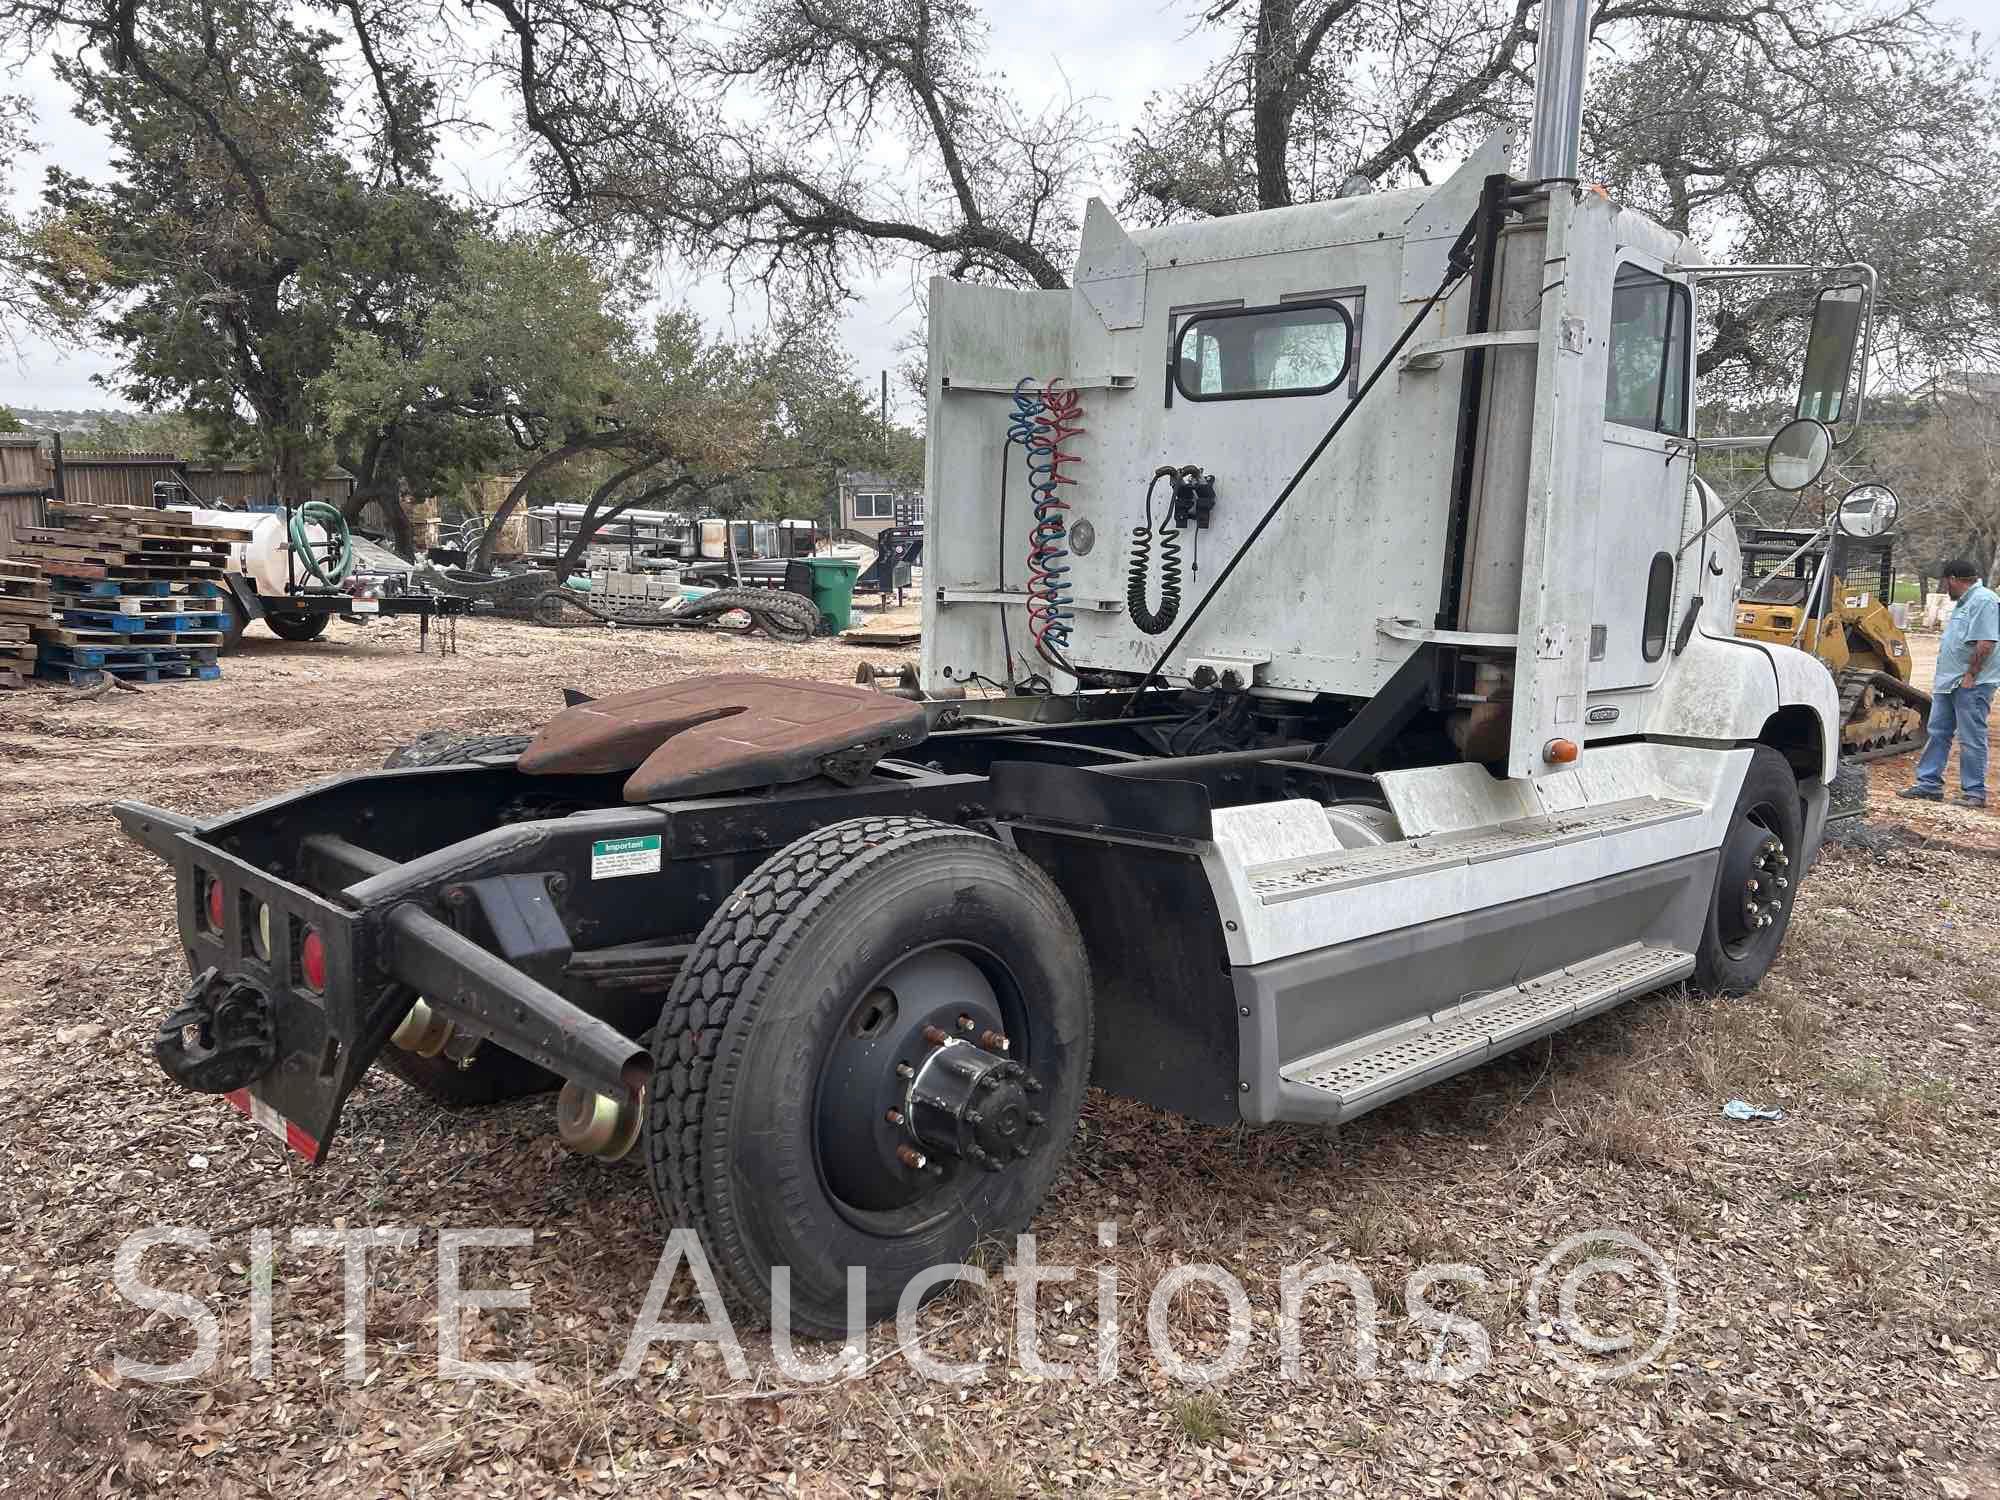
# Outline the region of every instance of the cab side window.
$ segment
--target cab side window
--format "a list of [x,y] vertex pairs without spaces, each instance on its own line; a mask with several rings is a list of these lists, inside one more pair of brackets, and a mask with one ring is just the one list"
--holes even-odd
[[1687,288],[1628,263],[1620,268],[1614,286],[1605,414],[1607,421],[1651,431],[1684,434],[1687,420],[1687,359],[1690,304]]

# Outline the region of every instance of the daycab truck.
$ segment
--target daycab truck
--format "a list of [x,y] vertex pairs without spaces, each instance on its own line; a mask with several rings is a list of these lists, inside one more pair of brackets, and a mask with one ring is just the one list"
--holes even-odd
[[[731,1300],[768,1314],[772,1268],[791,1267],[793,1327],[842,1332],[848,1266],[866,1267],[868,1314],[886,1316],[917,1273],[1027,1224],[1064,1158],[1090,1083],[1210,1122],[1337,1123],[1642,993],[1684,981],[1712,993],[1750,990],[1773,962],[1822,833],[1840,712],[1826,669],[1795,649],[1733,636],[1740,563],[1730,516],[1693,473],[1697,299],[1721,276],[1820,276],[1798,417],[1767,443],[1775,482],[1812,483],[1857,416],[1874,282],[1866,268],[1714,268],[1685,240],[1560,173],[1511,177],[1501,136],[1443,184],[1129,234],[1093,203],[1071,291],[932,285],[923,702],[848,686],[726,674],[567,707],[521,751],[424,769],[362,772],[213,818],[118,803],[122,827],[175,868],[178,931],[194,981],[160,1026],[155,1057],[177,1083],[227,1097],[313,1161],[325,1158],[355,1083],[376,1063],[461,1104],[559,1086],[557,1132],[577,1151],[643,1154],[665,1221],[693,1227]],[[1178,608],[1164,608],[1165,543],[1182,545]]]

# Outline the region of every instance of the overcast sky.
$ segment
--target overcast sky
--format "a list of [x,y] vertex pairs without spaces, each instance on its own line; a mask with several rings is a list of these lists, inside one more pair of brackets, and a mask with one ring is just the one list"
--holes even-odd
[[[1190,34],[1188,0],[1112,0],[1085,6],[1070,0],[1008,0],[1007,5],[986,4],[992,30],[992,58],[1031,106],[1069,92],[1091,99],[1101,120],[1120,129],[1137,120],[1147,95],[1197,75],[1214,56],[1220,40],[1211,33]],[[44,148],[39,159],[15,163],[13,186],[17,207],[27,207],[37,195],[44,164],[84,175],[102,175],[109,164],[103,136],[72,119],[65,93],[38,61],[11,83],[0,74],[0,90],[29,93],[37,113],[35,135]],[[93,384],[91,377],[112,372],[116,361],[102,349],[64,352],[34,339],[23,339],[19,364],[0,353],[0,404],[42,408],[90,408],[125,404]],[[879,371],[897,364],[896,344],[916,326],[909,274],[897,271],[869,289],[847,315],[842,337],[871,389]],[[663,299],[685,301],[716,325],[747,332],[762,309],[753,299],[736,299],[721,282],[676,275],[669,269],[659,289]],[[508,147],[490,144],[447,153],[446,175],[479,185],[496,186],[508,171]],[[1938,0],[1938,13],[1960,19],[1990,37],[2000,33],[2000,0]],[[892,384],[892,399],[912,413]],[[1115,197],[1108,184],[1098,190]]]

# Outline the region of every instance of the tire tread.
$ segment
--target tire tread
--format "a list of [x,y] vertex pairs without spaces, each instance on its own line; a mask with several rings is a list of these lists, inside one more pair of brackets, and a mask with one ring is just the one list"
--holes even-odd
[[[849,879],[862,878],[874,851],[942,840],[993,843],[984,835],[926,818],[896,815],[860,818],[832,825],[779,850],[740,885],[712,916],[670,993],[654,1037],[655,1080],[648,1098],[648,1159],[656,1198],[668,1225],[695,1231],[727,1304],[757,1316],[763,1312],[763,1284],[742,1243],[739,1220],[726,1199],[711,1200],[703,1157],[726,1151],[728,1142],[707,1140],[704,1126],[713,1100],[728,1102],[764,991],[760,981],[801,938],[813,913]],[[1023,860],[1020,867],[1068,908],[1041,870]],[[728,1173],[718,1171],[712,1179],[726,1184]]]

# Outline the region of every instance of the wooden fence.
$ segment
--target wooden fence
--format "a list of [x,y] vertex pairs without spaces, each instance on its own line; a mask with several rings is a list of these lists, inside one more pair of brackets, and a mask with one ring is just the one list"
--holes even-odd
[[47,524],[46,504],[40,488],[0,487],[0,558],[15,557],[15,541],[20,528],[43,526]]
[[[153,505],[156,485],[167,481],[176,487],[171,503],[188,503],[189,497],[179,485],[200,499],[238,504],[272,500],[276,489],[268,471],[248,464],[205,465],[171,453],[117,452],[67,449],[64,454],[62,481],[63,498],[83,505]],[[0,488],[55,488],[56,477],[52,450],[39,447],[33,435],[0,433]],[[356,480],[342,469],[311,478],[305,497],[340,504],[352,493]]]

